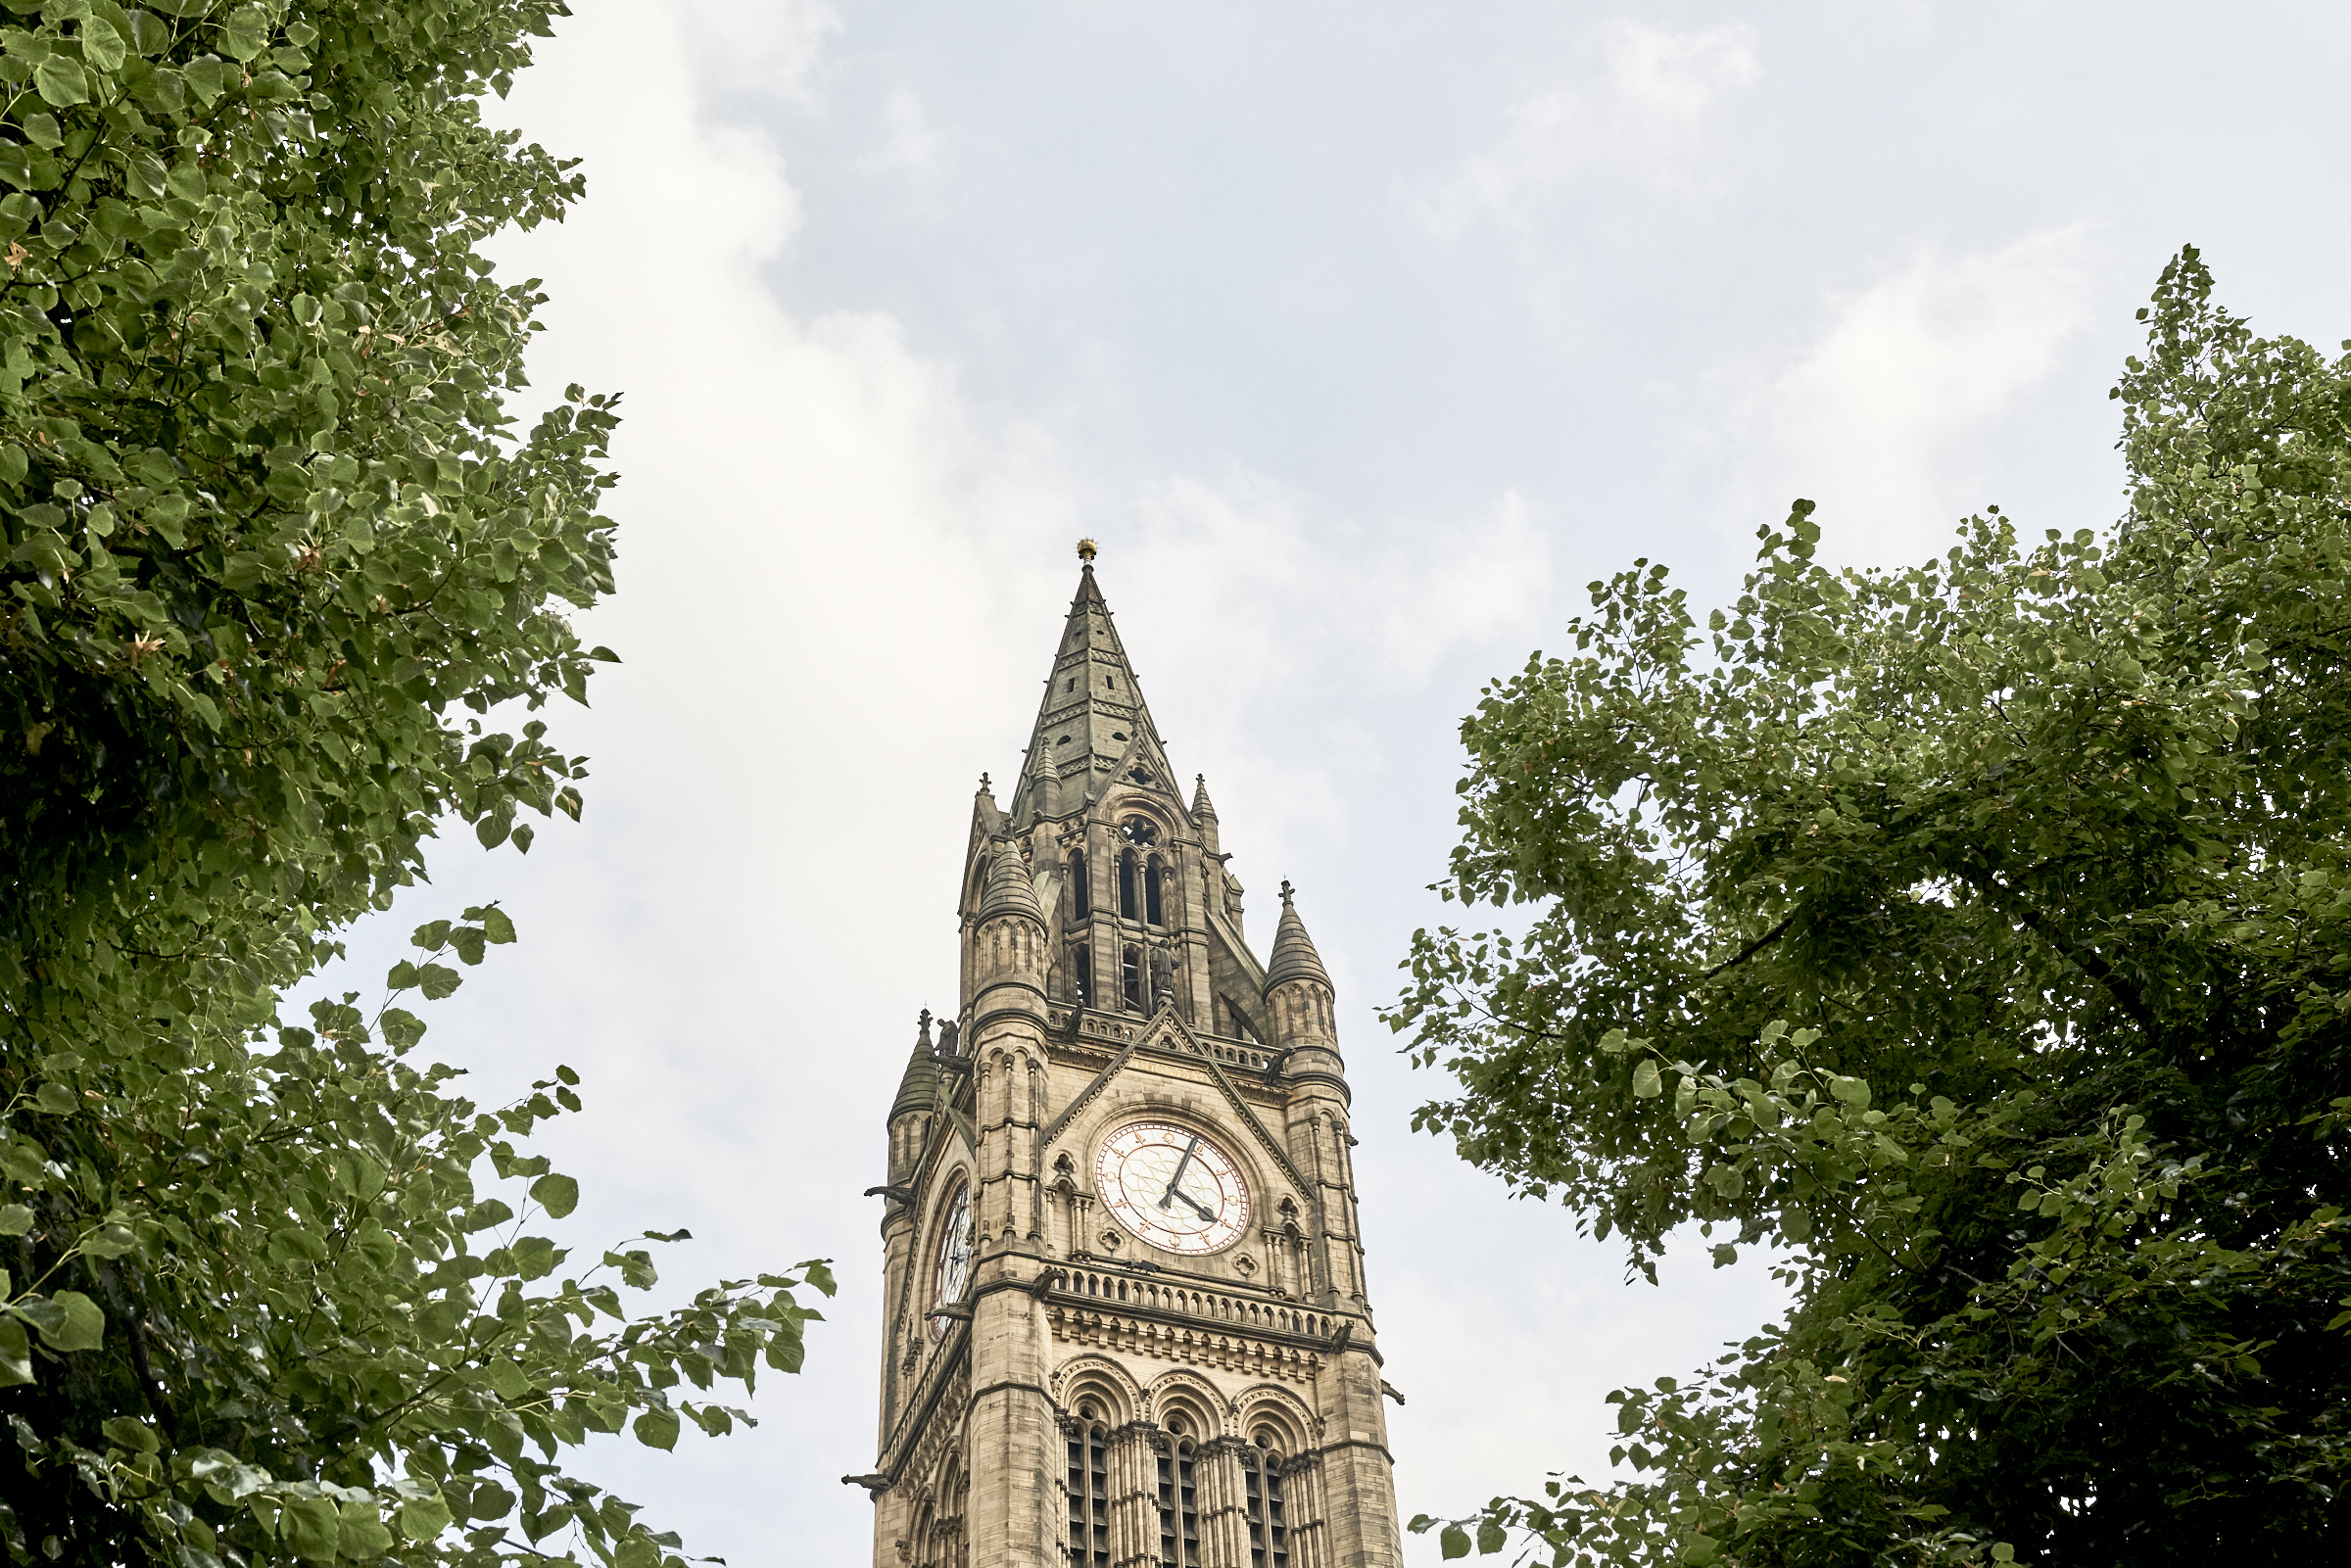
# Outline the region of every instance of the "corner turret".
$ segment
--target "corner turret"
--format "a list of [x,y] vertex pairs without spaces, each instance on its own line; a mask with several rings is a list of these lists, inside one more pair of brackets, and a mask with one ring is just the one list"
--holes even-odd
[[1291,884],[1281,883],[1282,907],[1264,986],[1274,1047],[1283,1053],[1283,1075],[1294,1085],[1315,1084],[1335,1093],[1342,1107],[1350,1097],[1336,1041],[1333,984],[1296,909]]
[[969,995],[976,1033],[979,1020],[991,1011],[1007,1008],[1043,1016],[1049,958],[1047,941],[1050,926],[1020,845],[1001,830],[991,837],[983,893],[969,923]]
[[1221,854],[1220,828],[1217,812],[1205,787],[1205,775],[1196,775],[1196,788],[1191,807],[1191,814],[1201,834],[1205,853],[1213,859]]

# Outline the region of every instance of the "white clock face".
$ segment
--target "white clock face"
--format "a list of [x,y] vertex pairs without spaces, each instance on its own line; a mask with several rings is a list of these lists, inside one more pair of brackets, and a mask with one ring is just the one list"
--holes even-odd
[[[975,1243],[970,1185],[961,1185],[950,1205],[938,1244],[935,1266],[932,1304],[933,1309],[953,1305],[961,1299],[970,1278]],[[941,1315],[930,1318],[930,1331],[933,1339],[941,1339],[952,1320]]]
[[1137,1122],[1115,1131],[1101,1145],[1096,1167],[1098,1189],[1109,1212],[1138,1239],[1176,1254],[1204,1255],[1220,1251],[1240,1239],[1249,1219],[1249,1195],[1235,1162],[1211,1139],[1190,1129],[1161,1122]]

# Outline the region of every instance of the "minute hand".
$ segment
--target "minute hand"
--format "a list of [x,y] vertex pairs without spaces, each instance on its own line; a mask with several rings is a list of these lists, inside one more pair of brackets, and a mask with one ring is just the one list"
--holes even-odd
[[1187,1145],[1176,1168],[1159,1204],[1163,1211],[1169,1208],[1174,1200],[1179,1198],[1207,1222],[1214,1223],[1216,1213],[1186,1193],[1179,1191],[1179,1184],[1188,1167],[1201,1140],[1196,1133]]

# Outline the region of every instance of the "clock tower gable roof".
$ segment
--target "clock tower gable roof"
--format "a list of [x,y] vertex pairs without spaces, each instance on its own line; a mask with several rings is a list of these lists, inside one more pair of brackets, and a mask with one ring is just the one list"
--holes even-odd
[[1313,1189],[1292,1163],[1281,1143],[1272,1136],[1240,1093],[1210,1048],[1171,1010],[1160,1013],[1129,1041],[1048,1124],[1038,1142],[1039,1158],[1069,1131],[1082,1114],[1097,1101],[1113,1080],[1128,1070],[1140,1049],[1161,1050],[1205,1069],[1238,1125],[1232,1130],[1251,1137],[1261,1154],[1302,1197]]

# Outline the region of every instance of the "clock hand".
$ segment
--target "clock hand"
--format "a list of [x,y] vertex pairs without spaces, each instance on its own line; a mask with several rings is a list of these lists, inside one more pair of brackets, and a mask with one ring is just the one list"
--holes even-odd
[[1174,1194],[1200,1215],[1203,1222],[1214,1223],[1217,1217],[1217,1212],[1201,1203],[1184,1191]]
[[[1168,1209],[1177,1193],[1178,1186],[1189,1165],[1201,1140],[1200,1135],[1194,1134],[1187,1145],[1158,1206],[1164,1211]],[[1187,1196],[1186,1203],[1193,1203]],[[1195,1210],[1200,1206],[1193,1202]]]

